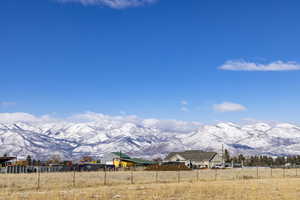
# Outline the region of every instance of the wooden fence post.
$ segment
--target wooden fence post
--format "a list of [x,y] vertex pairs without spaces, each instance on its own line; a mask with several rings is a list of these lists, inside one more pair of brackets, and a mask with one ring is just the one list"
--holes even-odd
[[296,165],[296,178],[298,175],[298,169]]
[[244,171],[243,173],[244,169],[243,159],[242,162],[241,173],[241,177],[240,175],[241,179],[244,179]]
[[156,176],[155,174],[156,179],[156,183],[158,183],[158,171],[156,171]]
[[41,190],[40,189],[40,168],[38,165],[37,172],[37,191]]
[[104,168],[104,185],[108,184],[107,183],[107,178],[106,165]]
[[73,187],[75,187],[76,183],[75,179],[76,173],[75,175],[76,171],[75,167],[73,167]]
[[273,176],[273,172],[272,168],[273,170],[272,165],[270,169],[271,171],[271,179]]
[[199,169],[197,169],[197,182],[199,182]]
[[217,179],[217,169],[215,169],[215,182]]
[[283,169],[283,178],[285,178],[285,166]]
[[180,183],[180,170],[178,170],[177,175],[178,176],[177,179],[178,179],[178,183]]
[[134,184],[133,177],[133,170],[131,168],[131,184]]
[[256,168],[256,178],[258,179],[259,178],[259,174],[258,165]]

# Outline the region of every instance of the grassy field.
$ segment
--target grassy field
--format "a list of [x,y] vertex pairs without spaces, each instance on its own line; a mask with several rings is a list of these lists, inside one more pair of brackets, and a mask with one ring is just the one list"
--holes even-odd
[[270,170],[269,168],[249,169],[216,170],[184,171],[179,172],[109,172],[105,174],[104,172],[92,172],[76,173],[74,178],[74,173],[42,173],[39,178],[37,174],[4,174],[0,175],[0,200],[14,199],[35,200],[46,199],[78,200],[97,199],[101,200],[112,199],[167,199],[171,200],[184,199],[200,199],[204,198],[209,200],[222,199],[237,199],[274,200],[285,199],[287,200],[300,199],[300,177],[295,169],[282,169]]

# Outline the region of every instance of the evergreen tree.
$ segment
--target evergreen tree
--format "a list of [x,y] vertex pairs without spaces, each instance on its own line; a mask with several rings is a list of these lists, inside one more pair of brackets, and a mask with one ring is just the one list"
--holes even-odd
[[28,155],[26,159],[28,165],[32,165],[32,159],[30,155]]
[[241,163],[245,161],[245,158],[241,153],[238,157],[238,162]]
[[32,161],[32,165],[35,166],[37,165],[37,162],[34,158]]
[[224,161],[227,162],[231,162],[230,154],[228,150],[226,149],[225,148],[224,155]]

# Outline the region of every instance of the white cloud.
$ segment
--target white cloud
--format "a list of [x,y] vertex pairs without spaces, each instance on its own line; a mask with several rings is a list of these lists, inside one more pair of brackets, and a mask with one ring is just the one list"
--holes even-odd
[[17,104],[14,102],[0,102],[0,106],[5,108],[8,107],[14,106]]
[[183,112],[188,112],[190,110],[186,107],[181,107],[181,109],[179,109]]
[[45,115],[38,117],[31,114],[19,112],[15,113],[0,113],[0,122],[3,123],[8,123],[25,122],[46,122],[55,121],[57,120],[53,118],[49,115]]
[[162,130],[162,131],[171,132],[188,133],[194,131],[198,129],[202,126],[202,124],[197,122],[188,122],[176,120],[166,120],[150,119],[146,119],[142,121],[143,126],[144,126],[148,128],[154,128]]
[[248,62],[242,60],[238,61],[228,61],[226,62],[221,66],[218,68],[222,70],[239,71],[289,71],[300,70],[300,64],[295,62],[288,62],[278,61],[272,62],[268,64],[263,64],[252,62]]
[[248,109],[244,106],[240,104],[229,102],[224,102],[220,104],[217,104],[213,105],[213,109],[218,112],[235,112],[244,111]]
[[132,7],[136,7],[154,3],[155,2],[159,0],[57,0],[57,1],[65,3],[80,3],[84,5],[96,5],[105,6],[116,9],[120,9]]
[[23,113],[0,113],[0,123],[15,123],[19,122],[32,123],[39,123],[43,124],[52,123],[94,123],[101,126],[102,125],[106,128],[120,128],[127,125],[130,123],[138,127],[142,126],[151,129],[158,129],[165,132],[184,133],[188,133],[196,130],[202,126],[202,124],[198,122],[190,122],[175,120],[146,119],[140,118],[136,116],[112,116],[101,114],[102,113],[87,112],[70,116],[65,118],[58,119],[53,117],[49,115],[38,116],[27,113]]
[[183,105],[188,105],[188,102],[186,100],[182,100],[180,103]]
[[81,122],[93,122],[112,121],[125,123],[129,123],[131,122],[133,123],[137,123],[141,121],[138,117],[134,115],[120,116],[112,116],[106,115],[99,113],[90,112],[86,112],[84,113],[73,115],[67,118],[68,121]]

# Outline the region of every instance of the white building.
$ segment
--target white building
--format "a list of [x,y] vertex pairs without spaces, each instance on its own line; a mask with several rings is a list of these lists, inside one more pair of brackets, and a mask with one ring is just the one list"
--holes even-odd
[[172,152],[166,157],[164,161],[167,162],[181,162],[185,163],[186,166],[192,168],[211,168],[216,165],[222,164],[222,156],[215,152],[206,152],[198,150],[188,150],[190,151],[178,152]]

